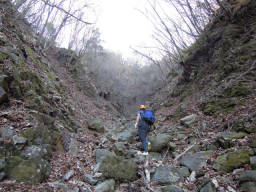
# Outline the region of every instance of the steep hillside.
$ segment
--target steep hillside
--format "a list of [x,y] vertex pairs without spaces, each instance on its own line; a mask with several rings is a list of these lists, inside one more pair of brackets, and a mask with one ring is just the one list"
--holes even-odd
[[[125,119],[109,101],[99,96],[102,90],[98,90],[92,74],[72,51],[55,47],[43,51],[37,37],[29,25],[13,8],[9,0],[0,0],[0,137],[0,191],[44,191],[95,192],[114,191],[118,192],[151,191],[157,192],[216,191],[243,191],[256,192],[256,135],[256,45],[256,4],[255,0],[235,1],[232,5],[232,18],[220,12],[195,43],[186,51],[182,63],[184,74],[171,79],[167,86],[159,90],[151,97],[150,104],[156,111],[156,130],[150,132],[148,139],[151,143],[152,148],[147,157],[136,154],[142,148],[134,124],[135,118]],[[125,105],[134,105],[136,98],[127,98]]]

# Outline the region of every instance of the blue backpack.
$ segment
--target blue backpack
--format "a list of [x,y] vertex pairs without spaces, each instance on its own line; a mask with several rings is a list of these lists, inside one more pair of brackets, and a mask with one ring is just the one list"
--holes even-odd
[[142,119],[149,125],[153,125],[155,121],[155,116],[153,112],[150,110],[148,109],[147,108],[143,114]]

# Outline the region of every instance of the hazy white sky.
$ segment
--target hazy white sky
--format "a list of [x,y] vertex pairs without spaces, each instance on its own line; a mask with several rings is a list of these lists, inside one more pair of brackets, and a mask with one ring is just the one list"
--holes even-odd
[[144,10],[146,2],[145,0],[97,0],[98,7],[96,11],[98,15],[99,13],[97,25],[99,28],[101,33],[101,37],[104,42],[104,47],[108,49],[112,50],[116,52],[120,52],[123,56],[128,57],[132,55],[132,50],[128,47],[134,47],[143,45],[148,44],[151,40],[151,34],[153,33],[153,29],[150,23],[137,9]]

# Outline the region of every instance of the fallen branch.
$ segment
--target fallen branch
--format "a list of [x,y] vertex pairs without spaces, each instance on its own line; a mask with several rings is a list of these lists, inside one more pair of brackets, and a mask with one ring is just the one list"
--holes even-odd
[[188,152],[190,149],[194,147],[197,143],[194,144],[190,146],[183,152],[177,156],[174,160],[174,165],[176,165],[178,159]]

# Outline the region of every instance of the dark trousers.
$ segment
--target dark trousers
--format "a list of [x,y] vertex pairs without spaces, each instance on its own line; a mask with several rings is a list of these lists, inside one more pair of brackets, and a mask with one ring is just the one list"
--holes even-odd
[[144,152],[148,152],[148,143],[147,138],[146,138],[149,131],[149,126],[145,121],[141,120],[140,120],[138,124],[139,129],[138,132],[140,140],[141,140],[144,151]]

